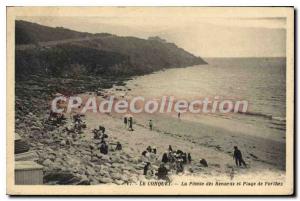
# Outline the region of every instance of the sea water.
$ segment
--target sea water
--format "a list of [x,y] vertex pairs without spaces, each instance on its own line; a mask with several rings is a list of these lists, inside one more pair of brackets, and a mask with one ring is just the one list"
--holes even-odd
[[[198,121],[204,120],[214,125],[230,129],[237,125],[241,131],[251,127],[256,128],[261,128],[259,135],[274,133],[281,135],[285,135],[286,101],[286,62],[285,58],[210,58],[206,60],[208,65],[200,65],[183,68],[174,68],[161,71],[148,75],[135,77],[133,80],[128,81],[127,85],[131,90],[131,95],[143,96],[147,98],[155,98],[167,95],[190,100],[201,97],[219,97],[240,100],[247,100],[249,103],[247,112],[242,114],[235,114],[223,115],[219,113],[215,114],[201,115],[194,115],[193,120]],[[225,124],[222,120],[226,119]]]

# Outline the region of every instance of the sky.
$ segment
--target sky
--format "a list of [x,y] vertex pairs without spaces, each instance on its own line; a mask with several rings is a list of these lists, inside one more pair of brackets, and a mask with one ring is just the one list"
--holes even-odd
[[150,36],[158,36],[167,40],[188,51],[197,56],[206,57],[284,57],[286,54],[286,19],[277,17],[210,17],[197,17],[197,15],[165,15],[161,13],[158,15],[131,15],[126,13],[121,15],[104,15],[95,17],[53,16],[22,17],[21,19],[53,27],[63,27],[78,31],[94,33],[101,33],[105,32],[122,36],[133,36],[146,39]]

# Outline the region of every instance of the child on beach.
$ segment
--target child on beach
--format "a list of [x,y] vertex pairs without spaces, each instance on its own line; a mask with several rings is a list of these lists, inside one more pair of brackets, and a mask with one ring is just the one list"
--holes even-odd
[[117,142],[116,149],[114,150],[122,150],[122,146],[120,142]]

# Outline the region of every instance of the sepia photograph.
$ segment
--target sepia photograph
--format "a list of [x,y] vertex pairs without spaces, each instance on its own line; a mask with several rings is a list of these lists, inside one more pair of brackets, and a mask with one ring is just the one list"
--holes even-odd
[[292,195],[294,191],[294,7],[7,7],[7,193],[11,195]]

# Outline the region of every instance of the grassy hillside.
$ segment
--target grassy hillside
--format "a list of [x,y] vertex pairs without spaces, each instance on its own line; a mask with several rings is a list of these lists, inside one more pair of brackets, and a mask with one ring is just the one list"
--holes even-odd
[[165,68],[182,67],[206,63],[200,58],[193,55],[171,43],[168,43],[164,40],[154,37],[148,40],[131,37],[121,37],[105,33],[93,34],[74,31],[63,28],[53,28],[37,24],[24,21],[16,21],[15,27],[16,35],[16,55],[15,59],[16,75],[17,80],[25,78],[29,75],[42,75],[58,77],[77,77],[81,75],[105,75],[126,76],[145,74]]
[[85,37],[93,35],[92,34],[73,31],[62,27],[53,28],[33,23],[20,20],[20,21],[16,20],[18,21],[15,21],[15,41],[17,45],[24,44],[29,44],[41,42],[52,41],[67,39],[78,38]]

